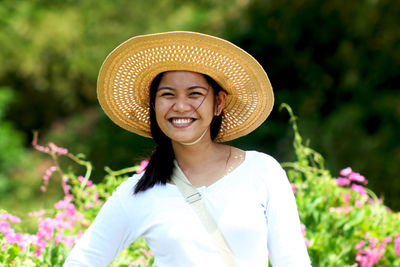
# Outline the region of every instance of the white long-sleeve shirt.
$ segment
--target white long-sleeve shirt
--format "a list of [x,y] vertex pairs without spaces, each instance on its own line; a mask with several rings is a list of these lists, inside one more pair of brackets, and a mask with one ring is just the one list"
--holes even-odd
[[[144,237],[155,256],[155,265],[159,267],[183,267],[226,266],[223,259],[212,240],[192,208],[186,201],[175,184],[158,185],[134,196],[133,188],[142,175],[135,175],[122,183],[104,205],[94,221],[74,247],[63,266],[106,266],[124,249],[138,237]],[[294,195],[285,173],[277,161],[268,155],[254,151],[247,151],[243,162],[233,171],[209,186],[203,186],[198,188],[206,207],[214,218],[241,266],[262,267],[268,266],[268,255],[274,267],[311,266],[301,229]]]

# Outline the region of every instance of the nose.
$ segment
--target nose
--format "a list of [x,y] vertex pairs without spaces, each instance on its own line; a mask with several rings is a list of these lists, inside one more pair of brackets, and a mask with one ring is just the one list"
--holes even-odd
[[183,96],[181,96],[177,98],[175,104],[174,102],[173,108],[172,106],[173,111],[181,113],[187,112],[192,110],[193,107],[192,106],[187,98]]

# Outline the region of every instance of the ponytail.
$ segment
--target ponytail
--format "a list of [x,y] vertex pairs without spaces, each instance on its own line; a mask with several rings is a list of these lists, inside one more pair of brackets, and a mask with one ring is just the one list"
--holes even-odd
[[[156,142],[157,146],[150,157],[149,162],[143,175],[134,188],[134,194],[144,191],[151,188],[157,184],[165,184],[171,181],[171,177],[173,172],[175,155],[173,149],[171,141],[161,130],[157,124],[155,112],[155,99],[158,87],[164,72],[157,75],[150,86],[150,128],[153,140]],[[214,116],[210,126],[211,139],[214,140],[218,134],[221,126],[223,114],[222,112],[219,116]],[[215,95],[220,91],[224,89],[210,77],[203,74],[208,82],[212,87]]]

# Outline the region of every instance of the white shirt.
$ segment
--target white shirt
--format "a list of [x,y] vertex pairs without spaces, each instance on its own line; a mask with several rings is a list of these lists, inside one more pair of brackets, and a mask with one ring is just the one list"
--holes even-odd
[[[217,248],[190,205],[186,201],[175,184],[157,185],[139,194],[133,195],[134,186],[142,175],[135,175],[122,183],[104,205],[94,221],[74,247],[63,266],[106,266],[124,249],[139,237],[144,237],[155,256],[155,265],[159,267],[183,267],[226,266]],[[268,155],[254,151],[247,151],[244,161],[230,173],[209,186],[203,186],[198,189],[207,208],[215,220],[241,266],[262,267],[268,266],[268,251],[274,267],[311,266],[301,229],[294,195],[285,173],[277,161]]]

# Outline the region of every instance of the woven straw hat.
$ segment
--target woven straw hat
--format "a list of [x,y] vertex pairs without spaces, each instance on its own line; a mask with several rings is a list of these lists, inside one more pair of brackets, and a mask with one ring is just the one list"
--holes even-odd
[[221,129],[217,137],[218,141],[228,141],[246,135],[258,127],[268,116],[272,109],[274,100],[272,88],[266,73],[258,62],[249,54],[235,45],[223,39],[203,34],[192,32],[177,31],[146,35],[136,36],[124,42],[108,55],[101,68],[98,79],[97,92],[99,101],[106,114],[118,125],[127,130],[146,137],[151,137],[149,115],[149,91],[151,82],[161,72],[176,70],[182,70],[198,72],[210,76],[223,88],[228,92]]

